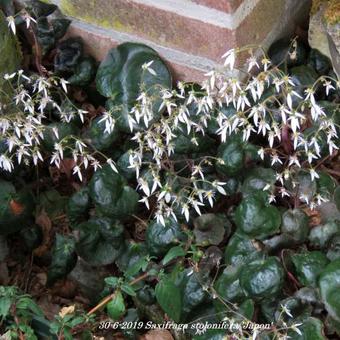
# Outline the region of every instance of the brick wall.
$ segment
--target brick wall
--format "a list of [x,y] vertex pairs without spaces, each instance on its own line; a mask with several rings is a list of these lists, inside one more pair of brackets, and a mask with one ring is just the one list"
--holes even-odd
[[145,43],[157,50],[169,63],[178,79],[200,81],[204,73],[221,63],[221,57],[225,51],[231,48],[248,44],[260,44],[266,47],[279,36],[292,32],[297,22],[307,16],[309,11],[309,0],[51,0],[61,8],[62,13],[71,17],[73,21],[69,35],[80,35],[84,40],[90,53],[100,60],[106,55],[108,49],[124,41],[135,41]]

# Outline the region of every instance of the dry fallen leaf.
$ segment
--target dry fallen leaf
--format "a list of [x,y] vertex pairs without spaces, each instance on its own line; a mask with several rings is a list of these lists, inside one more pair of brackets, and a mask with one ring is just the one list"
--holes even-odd
[[34,251],[34,255],[40,257],[44,255],[49,249],[50,251],[50,233],[52,226],[51,220],[47,214],[44,209],[40,211],[40,212],[36,217],[36,224],[40,226],[43,232],[43,241],[41,245],[37,248]]
[[312,210],[309,208],[303,208],[304,212],[306,213],[309,218],[309,226],[311,227],[316,226],[320,224],[321,224],[321,215],[319,211],[315,209],[313,210]]
[[18,216],[18,215],[22,214],[23,210],[25,209],[24,205],[23,205],[20,203],[14,200],[11,200],[9,204],[11,211],[13,214]]
[[70,305],[72,306],[64,307],[63,307],[59,313],[59,316],[62,318],[64,318],[66,315],[74,313],[75,309],[75,305]]

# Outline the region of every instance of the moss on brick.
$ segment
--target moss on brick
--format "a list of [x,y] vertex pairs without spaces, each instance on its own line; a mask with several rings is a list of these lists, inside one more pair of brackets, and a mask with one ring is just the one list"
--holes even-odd
[[80,19],[89,23],[97,25],[104,28],[113,29],[120,31],[124,31],[128,32],[131,30],[128,26],[123,24],[121,20],[111,12],[110,6],[98,6],[98,2],[92,0],[88,1],[66,0],[62,0],[60,8],[63,13],[69,16]]

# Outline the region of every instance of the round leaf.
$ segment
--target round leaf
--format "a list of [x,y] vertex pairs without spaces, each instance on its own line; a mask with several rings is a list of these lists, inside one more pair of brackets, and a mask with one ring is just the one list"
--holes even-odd
[[269,205],[265,200],[263,196],[263,191],[246,197],[237,208],[235,214],[235,222],[238,228],[239,232],[248,235],[246,236],[262,239],[273,234],[277,232],[280,226],[281,222],[281,216],[279,211],[276,207]]
[[149,250],[152,255],[162,256],[166,254],[168,250],[184,239],[184,235],[181,230],[179,224],[173,219],[166,219],[164,227],[162,224],[155,221],[150,224],[147,229],[146,238],[146,243]]
[[79,239],[76,245],[77,253],[87,262],[91,265],[106,265],[114,262],[114,261],[121,253],[124,248],[123,237],[123,227],[119,222],[113,221],[111,219],[102,217],[104,218],[93,218],[86,222],[81,223],[77,228],[79,231]]
[[329,261],[326,256],[322,253],[318,251],[314,251],[310,252],[306,252],[299,254],[292,254],[291,258],[294,265],[296,274],[299,281],[302,285],[307,286],[316,286],[318,277],[321,272],[328,263]]
[[208,214],[204,214],[198,217],[194,221],[194,227],[195,225],[194,234],[196,239],[196,243],[203,246],[213,245],[217,245],[222,242],[225,235],[225,233],[227,237],[231,231],[231,224],[225,215],[221,214],[214,214],[210,213]]
[[[134,43],[124,43],[115,48],[110,50],[107,56],[100,65],[96,77],[97,90],[104,96],[110,99],[108,106],[120,108],[116,113],[117,123],[120,128],[126,132],[130,132],[128,121],[128,115],[135,104],[137,98],[140,94],[141,90],[141,85],[146,88],[148,94],[154,97],[153,106],[154,118],[159,117],[159,107],[161,102],[160,91],[160,86],[167,88],[171,88],[172,79],[169,70],[156,51],[142,44]],[[150,72],[147,70],[142,70],[142,65],[152,62],[150,68],[155,72]]]
[[75,252],[75,242],[73,238],[57,234],[56,236],[55,243],[54,247],[52,251],[52,261],[49,268],[48,272],[47,283],[50,284],[54,283],[55,281],[64,277],[75,267],[77,260],[77,256]]
[[321,274],[319,280],[319,287],[322,301],[324,302],[326,309],[331,317],[337,321],[340,321],[340,301],[339,297],[340,283],[340,260],[337,260],[330,263]]
[[308,235],[309,230],[308,223],[308,216],[300,209],[294,209],[292,210],[287,210],[282,216],[282,222],[281,229],[282,233],[288,234],[295,240],[302,242],[305,240]]
[[281,291],[283,283],[284,277],[284,271],[282,265],[276,257],[269,257],[264,260],[258,260],[251,263],[246,266],[244,270],[242,270],[240,277],[240,285],[247,295],[253,298],[266,298],[277,295]]
[[156,285],[155,292],[157,301],[162,308],[168,316],[176,322],[180,321],[182,306],[182,302],[181,293],[175,283],[168,279],[164,278]]

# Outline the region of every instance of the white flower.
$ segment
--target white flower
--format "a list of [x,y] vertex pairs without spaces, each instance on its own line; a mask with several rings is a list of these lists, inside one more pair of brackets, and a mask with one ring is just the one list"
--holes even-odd
[[60,83],[65,93],[67,93],[67,84],[69,84],[69,82],[62,78],[60,79]]
[[26,28],[28,29],[30,27],[31,21],[35,23],[36,23],[36,20],[32,17],[26,12],[27,13],[24,13],[23,17],[26,23]]
[[204,180],[204,175],[202,171],[202,169],[200,165],[196,165],[198,166],[193,166],[193,169],[192,176],[194,176],[198,173],[203,180]]
[[278,155],[275,153],[272,155],[272,160],[271,164],[272,166],[277,163],[282,164],[282,162]]
[[264,67],[264,71],[267,71],[269,66],[271,63],[271,62],[268,58],[264,57],[261,61],[261,62]]
[[335,89],[331,82],[332,81],[329,81],[325,80],[323,84],[323,86],[327,89],[325,89],[327,97],[329,95],[329,91],[332,89]]
[[296,154],[292,155],[289,158],[289,163],[288,165],[290,166],[294,164],[298,166],[299,167],[301,167],[301,165],[298,158]]
[[258,69],[259,67],[259,66],[257,62],[256,57],[252,55],[252,56],[248,58],[247,63],[248,61],[248,68],[247,72],[250,72],[255,65]]
[[139,202],[144,203],[148,210],[150,209],[148,198],[149,197],[145,196],[143,198],[138,201]]
[[274,194],[270,194],[268,199],[269,203],[271,203],[276,202],[276,198]]
[[5,19],[8,21],[8,27],[10,27],[14,35],[15,33],[16,35],[16,31],[15,18],[13,16],[9,16]]
[[7,72],[4,76],[4,79],[7,80],[14,78],[16,76],[16,72],[15,72],[11,74],[7,74]]
[[207,198],[211,207],[213,207],[214,202],[213,201],[214,196],[214,192],[210,190],[210,191],[205,192],[205,198]]
[[223,189],[223,185],[227,185],[226,184],[225,182],[220,182],[216,180],[212,182],[212,186],[217,189],[217,191],[223,195],[227,195],[227,194],[224,188]]
[[316,169],[310,168],[309,173],[310,171],[311,180],[313,181],[315,178],[319,178],[319,176],[317,172],[314,170]]
[[81,170],[79,166],[75,166],[73,169],[73,174],[77,174],[80,180],[81,182],[82,180],[82,175]]
[[307,194],[302,193],[299,198],[301,200],[307,203],[308,205],[309,203],[309,198]]
[[109,157],[106,161],[106,163],[110,165],[111,169],[117,173],[118,173],[118,171],[116,167],[115,162],[110,158]]
[[301,336],[302,336],[302,332],[300,331],[298,327],[302,325],[302,323],[295,323],[297,324],[293,324],[291,327],[291,329]]
[[184,214],[185,218],[188,223],[189,219],[189,208],[187,204],[183,204],[182,207],[181,213]]
[[157,76],[157,74],[150,66],[153,64],[154,60],[149,61],[151,62],[145,63],[143,64],[142,67],[143,70],[146,70],[151,74],[155,76]]
[[6,154],[1,154],[0,157],[0,167],[6,171],[11,172],[14,168],[14,166],[12,160],[5,155]]
[[82,123],[84,123],[84,114],[86,114],[89,112],[84,110],[78,109],[78,111],[77,111]]
[[265,152],[264,148],[261,147],[257,152],[257,153],[260,157],[263,161],[264,160],[264,156]]
[[235,49],[232,49],[228,51],[221,57],[226,59],[225,60],[224,65],[230,67],[230,70],[233,70],[235,62],[236,56]]
[[293,318],[293,316],[290,311],[286,306],[287,305],[284,305],[280,304],[282,312],[283,312],[289,316],[289,317]]

